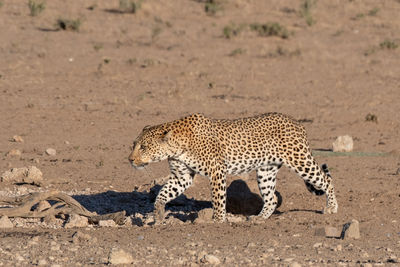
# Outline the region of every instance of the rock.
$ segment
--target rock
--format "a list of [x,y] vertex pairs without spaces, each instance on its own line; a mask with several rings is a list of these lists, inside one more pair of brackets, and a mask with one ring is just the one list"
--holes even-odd
[[332,145],[333,149],[333,152],[351,152],[353,149],[353,140],[351,136],[347,135],[343,136],[340,136],[334,141]]
[[36,236],[32,238],[28,241],[27,245],[28,244],[30,246],[35,246],[39,244],[38,241],[39,243],[39,236]]
[[267,220],[261,216],[255,215],[251,216],[250,215],[247,219],[247,221],[252,222],[250,223],[256,225],[265,224]]
[[44,200],[43,200],[39,202],[35,210],[36,211],[40,212],[45,210],[51,207],[51,206],[48,201]]
[[134,225],[135,225],[140,227],[144,225],[143,224],[142,218],[137,217],[133,217],[132,219],[131,217],[131,224]]
[[253,242],[249,242],[247,245],[248,248],[255,247],[256,247],[256,244]]
[[27,183],[35,185],[40,186],[43,184],[43,175],[41,171],[39,169],[34,166],[30,166],[30,167],[17,168],[13,168],[9,171],[4,172],[0,178],[1,182]]
[[242,223],[244,220],[244,218],[240,216],[227,216],[226,218],[229,223]]
[[212,221],[213,213],[213,209],[211,208],[205,208],[207,209],[203,209],[198,212],[198,216],[195,221],[195,223],[203,223],[207,222],[211,223],[213,220]]
[[12,139],[11,140],[12,142],[16,142],[23,143],[24,141],[22,137],[18,135],[14,135]]
[[212,265],[216,265],[220,264],[220,262],[219,258],[215,256],[210,254],[206,254],[206,256],[205,254],[201,260],[202,263],[207,263]]
[[44,259],[40,259],[37,264],[39,266],[43,266],[48,265],[47,261]]
[[171,261],[172,266],[184,266],[185,261],[183,260],[185,259],[179,258],[177,259],[175,259]]
[[108,260],[110,264],[116,264],[114,265],[121,264],[130,264],[133,262],[133,258],[131,254],[128,253],[121,249],[112,249],[112,250],[110,253]]
[[205,251],[200,251],[197,256],[199,258],[197,258],[199,262],[201,262],[205,256],[206,254],[207,256],[207,252]]
[[97,240],[96,238],[92,238],[92,236],[88,234],[84,233],[80,232],[82,231],[77,231],[72,235],[72,239],[73,243],[78,244],[76,243],[85,242],[93,241]]
[[37,168],[34,166],[30,166],[29,168],[28,166],[26,177],[24,178],[24,182],[37,185],[41,185],[43,182],[43,175],[41,171]]
[[357,220],[353,219],[350,223],[346,223],[343,227],[342,235],[344,239],[348,239],[350,238],[355,239],[359,239],[360,238],[359,223]]
[[49,149],[45,149],[47,150],[45,151],[47,155],[51,156],[55,156],[56,154],[56,150],[52,148],[47,148]]
[[285,262],[291,262],[295,259],[293,258],[286,258],[282,260]]
[[315,231],[315,235],[318,236],[324,236],[330,238],[340,238],[341,236],[341,231],[338,229],[334,227],[328,226],[323,227],[325,228],[317,228]]
[[60,251],[61,249],[60,244],[56,244],[58,243],[54,241],[52,241],[50,245],[50,250],[55,251]]
[[173,216],[170,217],[166,219],[165,220],[166,223],[169,224],[183,224],[185,223],[181,220],[175,217],[171,217]]
[[20,261],[24,261],[25,260],[24,257],[20,256],[22,255],[16,254],[15,256],[15,260]]
[[156,221],[154,214],[149,214],[145,217],[147,218],[144,218],[143,223],[145,225],[153,225],[157,222]]
[[0,219],[0,229],[13,228],[13,224],[9,219],[7,216],[2,216]]
[[56,217],[53,215],[50,214],[48,215],[43,218],[43,223],[44,221],[47,225],[54,224],[57,222],[57,221]]
[[115,222],[112,220],[100,220],[98,223],[99,226],[104,227],[115,227],[117,226]]
[[234,180],[230,185],[227,190],[227,202],[226,206],[227,212],[234,214],[241,214],[246,216],[255,215],[259,214],[264,204],[262,198],[257,194],[252,192],[244,180]]
[[133,219],[132,218],[128,216],[128,218],[127,216],[123,222],[124,227],[125,226],[129,226],[129,227],[133,225],[133,221],[132,223]]
[[88,226],[88,220],[86,217],[75,214],[71,214],[68,219],[68,220],[64,226],[66,228],[84,227]]
[[289,266],[290,267],[301,267],[302,265],[296,262],[292,262]]
[[316,242],[313,246],[313,248],[318,248],[322,247],[323,244],[319,242],[317,244]]
[[11,150],[8,152],[7,152],[6,156],[9,157],[13,157],[17,158],[21,157],[22,153],[20,150],[17,149],[13,149]]

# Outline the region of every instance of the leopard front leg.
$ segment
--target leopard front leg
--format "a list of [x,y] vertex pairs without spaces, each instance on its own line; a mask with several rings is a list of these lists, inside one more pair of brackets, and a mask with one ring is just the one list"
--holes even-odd
[[192,170],[183,163],[177,160],[169,159],[169,165],[171,173],[167,182],[160,191],[156,198],[154,205],[156,216],[158,221],[162,221],[164,218],[165,208],[165,204],[174,199],[183,193],[186,189],[190,187],[193,181],[193,178],[195,174]]
[[216,170],[212,172],[210,180],[212,191],[213,218],[214,222],[224,222],[226,218],[226,171],[222,169],[216,169]]

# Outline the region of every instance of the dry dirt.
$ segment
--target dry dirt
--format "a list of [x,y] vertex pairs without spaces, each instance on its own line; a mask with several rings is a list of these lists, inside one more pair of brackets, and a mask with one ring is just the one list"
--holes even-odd
[[[129,219],[148,216],[151,206],[153,181],[168,174],[166,162],[149,165],[146,171],[132,170],[127,161],[131,143],[145,125],[162,123],[198,111],[215,118],[234,118],[274,111],[285,113],[303,121],[316,154],[319,163],[327,163],[334,178],[339,206],[338,214],[321,215],[326,199],[309,194],[301,180],[286,169],[279,171],[277,186],[284,200],[278,212],[263,223],[248,222],[244,216],[240,222],[220,224],[184,222],[180,220],[188,213],[192,215],[209,206],[210,189],[206,178],[200,176],[182,199],[169,207],[177,217],[165,225],[145,226],[127,224],[117,227],[90,226],[78,229],[59,226],[50,227],[45,222],[13,219],[14,228],[0,230],[0,266],[79,266],[108,264],[111,249],[122,249],[133,256],[133,265],[202,265],[214,260],[223,265],[263,265],[296,266],[301,265],[400,266],[400,138],[400,47],[400,1],[352,0],[314,1],[306,17],[300,15],[302,1],[286,0],[257,1],[251,0],[217,1],[215,14],[205,12],[206,1],[177,0],[171,1],[144,0],[135,14],[119,12],[119,1],[46,1],[45,10],[36,16],[29,16],[28,0],[0,0],[0,173],[18,167],[34,165],[42,171],[46,185],[41,187],[0,183],[0,194],[11,195],[55,189],[68,193],[90,210],[102,213],[125,210]],[[331,226],[339,228],[353,219],[360,221],[361,239],[339,239],[316,235],[316,229]],[[260,36],[250,29],[250,24],[276,22],[287,28],[288,38]],[[328,152],[336,136],[350,134],[354,140],[354,152],[346,154]],[[57,29],[56,22],[59,18],[80,20],[79,31]],[[251,189],[256,188],[253,172],[249,177],[231,177],[245,180]],[[85,236],[81,241],[72,239],[77,230]],[[20,135],[25,142],[11,142],[13,135]],[[13,149],[21,150],[21,156],[6,155]],[[49,148],[56,149],[56,155],[48,156],[45,151]]]

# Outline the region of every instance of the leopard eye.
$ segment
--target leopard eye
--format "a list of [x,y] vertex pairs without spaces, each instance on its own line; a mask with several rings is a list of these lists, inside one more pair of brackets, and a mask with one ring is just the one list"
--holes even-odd
[[140,150],[144,150],[148,147],[142,144],[140,144],[139,148]]

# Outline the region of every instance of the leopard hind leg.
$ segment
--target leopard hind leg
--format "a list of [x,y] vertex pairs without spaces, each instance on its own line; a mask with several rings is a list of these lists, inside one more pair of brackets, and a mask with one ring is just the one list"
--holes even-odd
[[[310,192],[315,195],[320,196],[324,195],[325,193],[325,191],[316,189],[313,185],[308,182],[304,180],[305,185],[309,192]],[[325,164],[324,163],[321,167],[322,171],[329,177],[331,178],[331,175],[329,171],[328,166]]]

